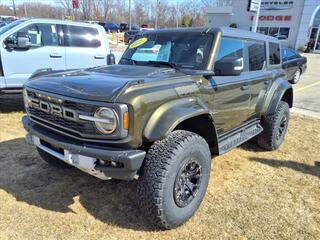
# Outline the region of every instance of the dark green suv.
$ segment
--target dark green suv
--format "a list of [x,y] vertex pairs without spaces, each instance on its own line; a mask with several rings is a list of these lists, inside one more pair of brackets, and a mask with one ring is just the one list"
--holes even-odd
[[28,116],[23,117],[23,123],[28,133],[26,137],[28,142],[34,144],[43,160],[58,167],[75,167],[101,179],[138,180],[137,192],[138,204],[153,223],[162,228],[174,228],[188,220],[198,208],[205,194],[209,179],[212,157],[222,154],[251,139],[264,149],[271,150],[277,149],[283,141],[287,130],[289,119],[289,109],[292,105],[293,94],[291,85],[284,79],[285,75],[281,67],[280,45],[277,39],[271,37],[240,30],[225,28],[188,28],[142,32],[128,47],[118,65],[81,70],[58,72],[41,71],[33,76],[24,88],[24,101]]

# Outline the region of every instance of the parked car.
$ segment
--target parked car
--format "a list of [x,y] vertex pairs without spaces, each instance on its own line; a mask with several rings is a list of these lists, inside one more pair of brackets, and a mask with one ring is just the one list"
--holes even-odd
[[[116,33],[120,32],[120,29],[118,25],[114,23],[110,22],[106,22],[103,27],[104,27],[106,32],[112,33]],[[104,24],[100,23],[98,24],[102,25]]]
[[86,23],[95,24],[99,24],[99,21],[91,20],[87,21],[83,21]]
[[[62,168],[73,166],[94,176],[106,180],[112,178],[126,180],[137,180],[137,202],[141,210],[152,223],[161,228],[174,228],[186,222],[195,212],[203,200],[209,181],[212,157],[223,154],[255,137],[255,142],[264,149],[269,151],[277,149],[284,141],[288,126],[293,97],[292,87],[285,78],[285,73],[281,67],[280,44],[276,38],[238,29],[222,28],[184,28],[158,30],[142,34],[128,47],[118,65],[92,69],[63,72],[36,77],[26,83],[24,90],[24,98],[27,114],[23,119],[23,124],[28,133],[26,139],[28,143],[35,145],[42,159],[51,165]],[[141,49],[147,55],[140,55]]]
[[0,15],[0,20],[2,21],[11,22],[17,20],[18,18],[14,16],[2,15]]
[[[92,24],[68,21],[44,19],[30,19],[28,20],[17,20],[1,28],[0,29],[0,52],[1,56],[0,67],[0,93],[6,93],[15,92],[22,89],[23,84],[28,80],[32,73],[39,69],[48,68],[55,70],[59,70],[94,67],[107,64],[107,56],[110,52],[109,45],[104,29],[100,26],[96,24]],[[121,54],[116,52],[116,62],[120,59]]]
[[[130,31],[128,30],[130,30],[130,24],[124,23],[120,23],[120,32]],[[131,30],[140,30],[138,26],[131,24]]]
[[138,30],[132,30],[130,31],[125,31],[124,34],[124,43],[128,44],[141,32]]
[[301,75],[306,71],[307,65],[307,58],[302,56],[296,51],[292,49],[288,48],[282,48],[281,52],[282,54],[282,66],[283,68],[286,72],[287,78],[290,83],[295,84],[299,82],[300,78]]

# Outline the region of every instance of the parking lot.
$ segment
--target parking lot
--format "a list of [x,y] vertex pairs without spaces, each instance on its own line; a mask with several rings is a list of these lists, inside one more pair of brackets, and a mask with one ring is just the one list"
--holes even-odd
[[[33,147],[26,144],[23,139],[25,132],[20,122],[23,112],[22,100],[13,99],[2,102],[0,117],[1,126],[0,137],[0,239],[153,239],[163,238],[174,239],[214,239],[218,238],[285,239],[319,239],[320,209],[319,203],[320,189],[320,138],[319,119],[293,114],[285,143],[275,152],[265,152],[249,143],[213,160],[212,165],[211,177],[207,193],[199,211],[188,223],[177,229],[168,231],[158,231],[153,228],[137,209],[135,201],[135,183],[110,181],[104,182],[75,170],[59,170],[41,161]],[[319,111],[320,102],[318,96],[320,86],[317,81],[320,77],[317,67],[319,63],[319,55],[308,56],[308,71],[302,78],[300,83],[295,86],[295,111],[301,113],[300,109],[307,109],[307,113]]]
[[317,68],[320,66],[320,55],[314,54],[308,54],[304,55],[308,58],[308,68],[304,75],[302,76],[301,80],[298,84],[294,86],[294,107],[298,108],[298,112],[300,112],[314,116],[320,117],[320,100],[319,96],[320,90],[320,75]]

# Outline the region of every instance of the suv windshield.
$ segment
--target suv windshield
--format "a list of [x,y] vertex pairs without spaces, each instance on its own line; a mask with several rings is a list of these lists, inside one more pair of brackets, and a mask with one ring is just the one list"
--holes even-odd
[[0,35],[1,35],[6,32],[13,28],[14,27],[24,22],[26,20],[18,20],[14,21],[0,28]]
[[181,33],[182,32],[171,33],[165,32],[167,33],[156,33],[144,34],[140,36],[133,42],[129,45],[122,58],[119,64],[125,64],[148,65],[162,67],[170,67],[203,70],[206,68],[208,57],[212,44],[213,38],[213,34],[206,34],[185,32]]

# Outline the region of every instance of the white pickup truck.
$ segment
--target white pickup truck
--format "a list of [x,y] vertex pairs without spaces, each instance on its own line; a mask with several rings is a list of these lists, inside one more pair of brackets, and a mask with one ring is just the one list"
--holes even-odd
[[108,39],[104,28],[99,25],[68,21],[45,19],[24,19],[17,20],[5,26],[0,28],[0,93],[12,93],[20,90],[23,85],[34,72],[40,69],[60,70],[86,68],[117,63],[121,57],[121,53],[110,54]]

